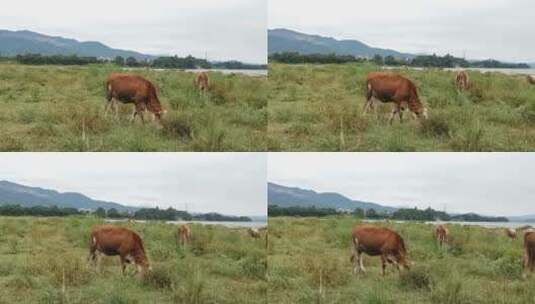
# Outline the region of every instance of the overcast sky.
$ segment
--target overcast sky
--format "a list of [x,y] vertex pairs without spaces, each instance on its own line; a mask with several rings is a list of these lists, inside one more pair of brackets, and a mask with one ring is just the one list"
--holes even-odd
[[273,153],[268,156],[268,180],[287,186],[293,186],[323,192],[337,192],[352,199],[373,202],[389,206],[398,206],[426,208],[431,207],[438,210],[445,210],[450,213],[474,212],[486,215],[503,215],[507,216],[535,214],[535,153],[506,153],[502,154],[480,153],[331,153],[327,154],[315,153]]
[[30,30],[49,35],[66,37],[84,41],[98,41],[115,48],[133,50],[148,54],[159,55],[175,55],[184,56],[190,54],[204,59],[206,51],[210,60],[237,60],[254,63],[265,63],[267,59],[267,0],[152,0],[148,1],[132,0],[100,0],[84,1],[62,0],[3,0],[0,12],[0,29],[17,30]]
[[391,48],[404,52],[417,53],[436,53],[442,55],[448,53],[462,57],[465,53],[468,59],[484,59],[491,58],[510,61],[526,61],[535,62],[535,42],[534,38],[535,24],[535,0],[406,0],[402,1],[384,0],[363,1],[347,0],[313,1],[305,0],[269,0],[269,28],[284,27],[312,34],[317,34],[344,39],[356,39],[376,47]]
[[64,192],[78,192],[95,199],[113,201],[125,204],[166,208],[170,206],[184,211],[186,202],[189,212],[216,212],[232,215],[267,215],[266,168],[266,155],[262,153],[3,153],[0,159],[0,179],[32,186],[47,188]]

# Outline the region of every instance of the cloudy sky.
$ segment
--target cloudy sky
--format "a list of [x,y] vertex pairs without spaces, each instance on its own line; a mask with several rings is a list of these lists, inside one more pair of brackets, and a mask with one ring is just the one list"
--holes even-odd
[[190,54],[204,59],[206,52],[210,60],[237,60],[254,63],[265,63],[267,54],[267,0],[153,0],[149,1],[131,0],[101,0],[83,1],[61,0],[3,0],[0,12],[0,29],[17,30],[30,30],[49,35],[66,37],[84,41],[99,41],[111,47],[132,50],[155,55],[175,55],[184,56]]
[[524,61],[535,62],[535,41],[533,37],[535,26],[535,0],[410,0],[399,1],[385,0],[364,1],[346,0],[314,1],[302,0],[269,0],[269,28],[283,27],[314,34],[318,34],[343,39],[356,39],[376,47],[392,48],[403,52],[449,54],[462,57],[465,53],[468,59],[481,59],[492,58],[509,61]]
[[171,206],[184,211],[186,202],[189,212],[217,212],[225,214],[250,216],[267,214],[266,199],[266,155],[262,153],[3,153],[0,159],[0,179],[27,185],[57,190],[61,192],[79,192],[95,199],[112,201],[139,206],[157,206],[164,208]]
[[374,202],[384,205],[426,208],[430,207],[452,213],[474,212],[486,215],[503,215],[507,216],[535,214],[535,153],[507,153],[503,154],[491,153],[332,153],[328,154],[312,153],[273,153],[268,156],[268,180],[287,186],[295,186],[320,192],[337,192],[353,199]]

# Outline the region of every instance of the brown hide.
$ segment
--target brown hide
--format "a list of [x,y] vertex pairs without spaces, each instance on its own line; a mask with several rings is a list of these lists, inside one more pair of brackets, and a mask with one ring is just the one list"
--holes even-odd
[[364,272],[365,270],[363,266],[362,253],[372,256],[380,256],[382,264],[382,273],[384,276],[387,263],[395,264],[400,271],[400,266],[409,269],[410,267],[409,262],[406,257],[407,253],[405,245],[403,240],[399,234],[392,230],[385,228],[368,225],[359,225],[354,227],[352,232],[353,252],[351,259],[354,265],[354,272],[357,273],[357,267]]
[[368,108],[374,108],[372,98],[375,98],[384,103],[393,102],[395,106],[389,120],[392,124],[395,115],[398,114],[401,122],[403,119],[403,111],[406,107],[418,117],[427,118],[427,110],[420,102],[416,87],[412,81],[400,75],[396,74],[380,72],[373,72],[368,74],[367,81],[367,100],[364,109],[365,114],[368,110]]
[[109,256],[119,256],[123,273],[125,272],[126,264],[129,263],[135,263],[138,267],[138,274],[143,275],[149,268],[149,262],[146,256],[142,240],[137,233],[128,229],[111,225],[101,225],[93,228],[91,232],[90,249],[90,259],[97,262],[97,253],[103,254]]
[[128,74],[112,73],[108,78],[106,82],[107,98],[108,102],[106,106],[106,113],[108,110],[109,106],[114,107],[117,115],[117,106],[116,101],[119,101],[123,103],[132,103],[136,106],[132,116],[132,121],[138,114],[143,122],[144,120],[143,113],[147,110],[153,113],[159,121],[165,112],[163,110],[157,95],[157,91],[155,86],[151,82],[140,76]]

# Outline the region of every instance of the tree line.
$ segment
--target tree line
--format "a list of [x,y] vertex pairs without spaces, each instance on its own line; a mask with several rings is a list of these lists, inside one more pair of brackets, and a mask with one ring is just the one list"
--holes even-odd
[[[203,59],[196,58],[190,55],[185,57],[171,56],[164,56],[158,57],[152,60],[139,60],[134,57],[129,57],[125,58],[121,56],[117,56],[112,60],[94,57],[85,57],[74,55],[58,55],[46,56],[39,54],[25,54],[23,55],[18,55],[14,58],[17,63],[29,65],[78,65],[99,64],[112,63],[119,66],[126,67],[146,67],[166,69],[198,69],[196,68],[209,69],[215,68],[222,69],[266,69],[267,65],[262,65],[248,64],[237,61],[215,62],[213,63]],[[0,61],[6,61],[11,58],[1,57]]]
[[277,205],[268,205],[268,213],[269,217],[278,217],[282,216],[297,217],[322,217],[336,215],[345,215],[350,214],[354,217],[360,219],[367,219],[380,220],[384,219],[410,221],[455,221],[478,222],[508,222],[509,220],[505,217],[491,217],[478,215],[473,213],[457,215],[451,215],[445,212],[435,210],[431,208],[424,209],[412,208],[402,208],[390,213],[378,211],[374,209],[369,209],[355,208],[352,212],[337,210],[332,208],[302,207],[298,206],[286,207],[281,207]]
[[55,206],[37,206],[27,207],[11,204],[13,205],[0,205],[0,216],[35,216],[62,217],[76,215],[93,215],[101,218],[120,219],[159,220],[164,220],[173,221],[177,220],[196,221],[227,221],[248,222],[253,221],[248,217],[232,216],[222,215],[217,213],[195,214],[193,215],[185,211],[177,210],[173,208],[162,209],[158,208],[143,208],[132,212],[120,211],[114,208],[106,209],[100,207],[93,211],[89,210],[81,210],[74,208],[63,208]]
[[446,68],[464,67],[481,68],[530,68],[528,64],[524,63],[504,63],[496,60],[470,61],[447,54],[443,56],[431,55],[418,55],[411,59],[407,59],[397,58],[393,56],[382,56],[377,54],[372,58],[367,58],[357,57],[350,55],[322,54],[302,54],[295,52],[283,52],[281,53],[274,53],[269,55],[269,62],[274,62],[290,64],[304,64],[308,63],[317,64],[336,64],[362,62],[372,62],[378,65],[395,66],[427,67]]

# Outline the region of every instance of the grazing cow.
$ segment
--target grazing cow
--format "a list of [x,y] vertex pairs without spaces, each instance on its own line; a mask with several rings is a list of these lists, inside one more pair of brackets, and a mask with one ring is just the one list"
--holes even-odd
[[516,239],[517,238],[517,234],[515,230],[511,228],[506,228],[505,230],[506,236],[512,239]]
[[260,238],[260,231],[256,228],[249,228],[248,230],[248,234],[253,238],[257,239]]
[[449,231],[446,226],[442,225],[437,225],[434,230],[435,238],[439,244],[440,247],[442,247],[444,243],[448,243],[449,237]]
[[138,234],[131,230],[121,227],[110,225],[100,225],[93,228],[91,232],[90,251],[90,258],[92,261],[97,263],[97,268],[100,268],[100,253],[109,256],[115,256],[119,255],[121,264],[122,272],[124,275],[127,262],[128,263],[134,263],[137,267],[137,272],[139,276],[142,276],[150,269],[149,262],[146,256],[142,240]]
[[535,75],[528,75],[527,77],[528,83],[535,85]]
[[119,101],[123,103],[134,103],[135,107],[132,116],[131,121],[133,121],[138,114],[144,123],[144,111],[149,109],[160,122],[162,116],[166,111],[163,110],[158,98],[156,87],[149,81],[140,76],[127,74],[113,73],[108,77],[106,83],[107,99],[108,103],[106,104],[105,111],[106,115],[110,106],[115,110],[115,114],[117,115],[118,107],[117,102]]
[[525,274],[524,272],[524,277],[526,277],[528,272],[533,272],[535,269],[535,231],[527,231],[524,235],[524,259],[523,263]]
[[209,89],[209,83],[208,74],[205,72],[202,72],[198,73],[194,81],[194,84],[197,89],[202,93],[204,93],[208,91]]
[[393,102],[395,105],[389,120],[391,125],[396,114],[400,116],[400,121],[403,121],[403,112],[407,106],[417,117],[427,119],[427,110],[422,104],[419,99],[416,87],[412,81],[400,75],[381,72],[373,72],[368,74],[367,81],[367,100],[363,110],[365,114],[371,106],[372,110],[373,108],[372,96],[384,103]]
[[463,91],[469,89],[470,85],[468,74],[464,71],[458,71],[456,77],[456,85],[458,89],[458,90]]
[[358,225],[353,228],[352,233],[352,242],[353,244],[351,260],[353,264],[353,272],[357,274],[357,266],[361,272],[365,272],[363,261],[362,253],[372,256],[380,256],[382,265],[382,274],[384,277],[385,273],[386,263],[395,264],[399,270],[401,270],[400,265],[407,269],[410,268],[409,262],[406,257],[407,253],[405,245],[403,240],[399,234],[389,229],[367,225]]
[[177,244],[183,246],[187,244],[191,241],[191,228],[186,224],[182,225],[177,229]]

